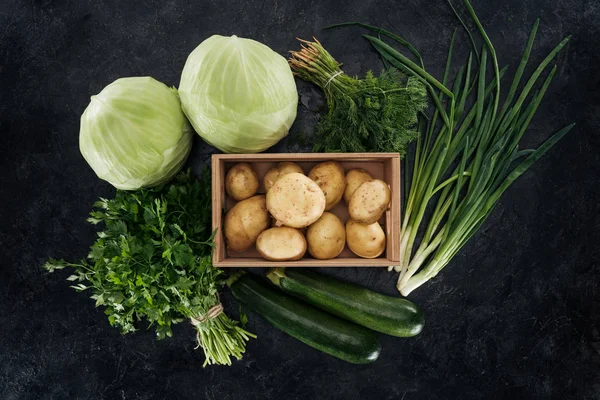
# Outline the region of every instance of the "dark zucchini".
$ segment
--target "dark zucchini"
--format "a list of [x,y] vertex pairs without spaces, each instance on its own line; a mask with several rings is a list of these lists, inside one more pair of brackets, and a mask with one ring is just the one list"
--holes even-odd
[[319,350],[351,363],[360,364],[371,363],[377,359],[381,350],[381,346],[374,332],[367,329],[324,312],[288,295],[269,283],[266,279],[247,274],[238,277],[234,276],[229,280],[229,285],[235,298],[241,303],[247,306],[260,315],[277,328],[299,340]]
[[312,271],[295,268],[274,268],[266,275],[276,285],[286,292],[330,313],[376,331],[395,336],[402,337],[414,336],[421,332],[424,324],[423,312],[416,305],[407,300],[384,295],[350,283],[341,281]]

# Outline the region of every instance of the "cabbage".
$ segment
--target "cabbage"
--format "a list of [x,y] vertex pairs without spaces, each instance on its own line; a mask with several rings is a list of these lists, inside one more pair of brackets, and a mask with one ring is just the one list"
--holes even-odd
[[180,102],[176,89],[168,87],[150,77],[131,77],[119,79],[106,87],[97,95],[91,97],[91,101],[81,118],[79,142],[81,153],[97,175],[119,189],[134,190],[143,187],[150,187],[166,182],[180,170],[190,152],[192,141],[192,129],[181,109]]
[[208,143],[227,153],[254,153],[263,151],[276,143],[286,135],[296,116],[298,96],[294,79],[286,59],[259,42],[234,36],[228,37],[214,35],[204,41],[189,55],[182,73],[179,90],[183,110],[198,134]]

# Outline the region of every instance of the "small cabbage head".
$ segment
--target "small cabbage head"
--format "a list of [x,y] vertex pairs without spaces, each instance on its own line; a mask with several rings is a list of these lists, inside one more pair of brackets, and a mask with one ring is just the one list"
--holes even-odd
[[97,95],[91,97],[91,101],[81,117],[79,142],[81,153],[97,175],[119,189],[134,190],[144,187],[152,187],[168,181],[181,169],[189,154],[192,144],[192,129],[181,109],[180,101],[177,91],[150,77],[131,77],[119,79],[106,87]]
[[265,45],[250,39],[240,38],[236,36],[226,37],[214,35],[204,41],[189,55],[182,73],[179,90],[183,110],[198,134],[208,143],[226,153],[255,153],[263,151],[272,146],[286,136],[296,116],[298,96],[293,75],[285,58],[275,52]]

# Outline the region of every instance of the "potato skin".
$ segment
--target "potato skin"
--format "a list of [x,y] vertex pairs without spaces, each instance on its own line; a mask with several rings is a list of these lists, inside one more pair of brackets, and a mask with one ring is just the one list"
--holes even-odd
[[227,173],[225,180],[225,187],[227,194],[237,201],[245,200],[255,195],[259,187],[259,183],[257,175],[250,165],[247,163],[237,163]]
[[346,185],[346,178],[343,169],[339,163],[332,161],[328,161],[317,164],[313,167],[309,173],[308,177],[318,184],[325,196],[327,202],[325,210],[329,210],[335,206],[340,201],[343,196]]
[[362,169],[351,169],[346,174],[346,185],[344,193],[344,201],[349,205],[352,195],[359,186],[363,183],[372,181],[373,177],[366,171]]
[[303,228],[311,224],[320,218],[325,208],[326,202],[325,196],[319,186],[313,181],[304,175],[299,173],[289,173],[280,178],[276,182],[267,193],[266,198],[267,209],[276,219],[286,226],[294,228]]
[[270,219],[266,206],[266,200],[265,195],[257,195],[248,199],[240,201],[231,208],[226,214],[224,221],[224,233],[228,249],[233,251],[240,252],[244,251],[251,247],[256,241],[260,233],[269,227]]
[[293,172],[298,173],[305,174],[301,167],[297,164],[292,162],[281,162],[275,167],[273,167],[268,170],[263,179],[264,186],[266,193],[270,189],[279,178],[285,175]]
[[351,219],[361,223],[369,225],[379,220],[388,207],[391,199],[391,192],[386,182],[377,179],[372,181],[362,183],[356,190],[352,196],[349,203],[348,208]]
[[306,237],[308,244],[308,251],[314,258],[323,260],[335,258],[343,251],[345,244],[346,234],[344,225],[336,215],[329,212],[324,212],[322,216],[314,223],[309,226],[307,230]]
[[272,261],[290,261],[297,260],[303,257],[307,248],[307,242],[300,230],[288,227],[275,227],[263,231],[258,237],[256,243],[256,247],[259,253],[266,259]]
[[384,252],[386,245],[386,239],[385,234],[378,222],[369,225],[365,225],[352,220],[351,220],[346,223],[346,236],[348,246],[353,253],[362,258],[375,258],[379,256]]

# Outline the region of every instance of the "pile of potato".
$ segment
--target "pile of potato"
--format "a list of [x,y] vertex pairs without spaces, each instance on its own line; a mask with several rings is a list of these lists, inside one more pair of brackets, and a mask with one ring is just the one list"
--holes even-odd
[[[346,243],[353,253],[362,258],[376,258],[382,254],[386,245],[385,234],[378,221],[390,205],[391,194],[388,184],[373,177],[362,169],[351,169],[346,174],[340,164],[331,160],[312,167],[307,177],[299,165],[291,162],[282,162],[267,171],[264,177],[265,195],[257,195],[259,184],[258,176],[249,163],[237,163],[226,174],[225,188],[228,195],[238,202],[225,215],[224,232],[229,251],[242,252],[254,246],[265,259],[275,261],[288,261],[301,259],[307,250],[314,258],[323,260],[335,258],[343,251]],[[351,219],[345,224],[334,214],[329,211],[344,198]]]

